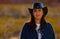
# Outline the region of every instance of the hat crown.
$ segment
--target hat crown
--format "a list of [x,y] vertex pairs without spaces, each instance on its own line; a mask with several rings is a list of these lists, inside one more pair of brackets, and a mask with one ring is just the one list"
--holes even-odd
[[32,7],[34,8],[32,9],[35,9],[44,8],[43,3],[34,3]]

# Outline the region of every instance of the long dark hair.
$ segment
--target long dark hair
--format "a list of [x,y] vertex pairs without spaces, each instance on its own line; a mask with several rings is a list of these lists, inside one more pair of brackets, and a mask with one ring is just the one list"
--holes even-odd
[[[39,30],[42,31],[45,28],[46,25],[46,22],[45,19],[44,19],[46,15],[48,10],[47,10],[47,8],[43,9],[43,15],[40,21],[40,26],[41,28]],[[29,22],[29,29],[30,31],[34,31],[36,27],[35,20],[32,12],[31,12],[31,21]],[[45,11],[44,11],[45,10]]]

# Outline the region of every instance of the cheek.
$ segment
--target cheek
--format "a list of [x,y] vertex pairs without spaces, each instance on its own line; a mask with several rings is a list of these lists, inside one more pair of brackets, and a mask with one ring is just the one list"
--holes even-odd
[[40,18],[43,14],[43,12],[39,12],[39,13],[35,15],[38,15]]
[[36,13],[34,11],[33,14],[34,18],[36,15]]
[[42,14],[44,13],[40,13],[40,16],[44,15]]
[[43,12],[40,12],[40,16],[44,15],[43,14]]

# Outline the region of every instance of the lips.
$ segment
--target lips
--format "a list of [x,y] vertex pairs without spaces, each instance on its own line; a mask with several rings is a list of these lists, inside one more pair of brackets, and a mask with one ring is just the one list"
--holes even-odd
[[37,15],[35,16],[39,16],[41,15]]

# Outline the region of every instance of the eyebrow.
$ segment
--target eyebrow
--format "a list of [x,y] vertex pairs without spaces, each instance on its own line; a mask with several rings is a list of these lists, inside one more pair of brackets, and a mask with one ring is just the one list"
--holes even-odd
[[42,10],[40,9],[32,9],[35,10]]

